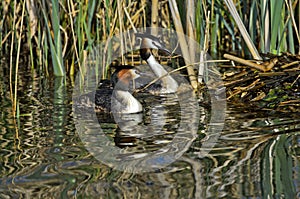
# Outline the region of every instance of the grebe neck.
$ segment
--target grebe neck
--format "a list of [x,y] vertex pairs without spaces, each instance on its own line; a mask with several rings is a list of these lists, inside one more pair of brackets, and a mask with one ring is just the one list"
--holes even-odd
[[[146,60],[148,64],[151,68],[154,73],[157,77],[161,77],[169,73],[163,68],[163,66],[158,63],[153,55],[151,54]],[[173,79],[169,74],[161,79],[163,83],[163,87],[162,92],[167,93],[174,93],[176,92],[178,88],[178,84],[175,79]]]
[[114,93],[112,100],[112,108],[115,109],[114,112],[127,113],[125,114],[136,113],[143,111],[142,106],[138,100],[128,91],[124,90],[115,90]]

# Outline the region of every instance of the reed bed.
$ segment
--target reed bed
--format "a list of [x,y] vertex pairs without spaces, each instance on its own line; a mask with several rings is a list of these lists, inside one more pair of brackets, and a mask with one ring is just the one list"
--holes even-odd
[[246,104],[253,110],[262,110],[270,113],[271,114],[275,112],[292,113],[290,112],[299,113],[300,111],[300,101],[299,97],[300,95],[299,91],[300,83],[300,56],[287,53],[283,53],[279,56],[272,55],[270,54],[264,56],[269,58],[257,68],[255,64],[252,60],[247,60],[230,55],[224,55],[229,59],[235,62],[235,66],[231,65],[221,65],[221,67],[226,67],[228,70],[224,73],[223,78],[224,83],[227,89],[227,100],[240,105]]
[[[289,52],[293,54],[300,54],[299,46],[300,42],[299,30],[300,24],[300,0],[261,0],[249,1],[243,0],[237,1],[205,0],[201,1],[187,0],[183,2],[174,0],[152,1],[121,0],[81,1],[67,0],[63,1],[53,0],[49,1],[43,0],[34,1],[30,0],[17,1],[13,0],[4,0],[0,6],[0,29],[1,57],[8,57],[10,65],[11,98],[15,107],[17,100],[17,75],[20,56],[29,56],[28,65],[32,71],[38,71],[48,76],[72,76],[78,71],[83,72],[82,64],[94,46],[114,35],[126,30],[151,26],[174,29],[179,32],[183,32],[200,43],[204,52],[208,52],[215,57],[220,57],[225,52],[234,52],[244,56],[251,56],[257,59],[253,53],[253,49],[257,52],[279,54],[283,52]],[[194,70],[188,67],[187,68],[191,83],[195,88],[201,79],[197,79]],[[180,46],[187,57],[194,48],[180,38]],[[200,63],[199,72],[204,72]],[[200,62],[191,58],[192,62]],[[252,47],[246,44],[253,43]],[[108,65],[104,68],[107,72]],[[246,41],[244,35],[248,35]],[[233,10],[227,8],[231,6]]]

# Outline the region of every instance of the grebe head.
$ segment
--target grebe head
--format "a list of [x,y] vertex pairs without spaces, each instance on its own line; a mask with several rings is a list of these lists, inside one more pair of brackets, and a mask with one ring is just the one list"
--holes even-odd
[[171,54],[171,52],[167,49],[165,45],[161,40],[160,38],[153,36],[154,35],[136,33],[135,35],[139,38],[141,38],[140,54],[142,58],[142,59],[146,60],[150,57],[152,53],[151,54],[151,49],[154,49],[166,52],[166,53]]
[[137,113],[142,111],[143,110],[142,106],[138,100],[134,98],[132,94],[129,91],[129,89],[130,81],[134,80],[140,77],[141,75],[140,71],[134,68],[133,66],[124,65],[122,66],[118,66],[116,70],[113,74],[111,80],[114,88],[112,96],[111,106],[112,112],[125,113]]
[[169,75],[168,74],[168,73],[164,68],[155,58],[151,51],[151,49],[155,49],[162,50],[170,54],[171,54],[169,50],[168,50],[160,39],[151,35],[147,34],[144,34],[136,33],[136,36],[142,38],[140,50],[140,55],[142,59],[146,61],[156,76],[160,78],[162,77],[161,82],[162,80],[162,86],[161,93],[174,93],[176,92],[178,88],[178,84],[174,78]]
[[126,65],[121,65],[123,66],[118,66],[116,70],[112,75],[111,81],[114,88],[120,90],[126,90],[126,92],[129,88],[129,85],[130,81],[134,80],[140,77],[141,75],[140,71],[136,69],[132,66]]

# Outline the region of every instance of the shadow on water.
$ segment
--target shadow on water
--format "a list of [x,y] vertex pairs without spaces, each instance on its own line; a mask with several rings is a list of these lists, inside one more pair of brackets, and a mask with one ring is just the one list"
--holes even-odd
[[[108,115],[98,115],[101,126],[101,134],[98,126],[94,126],[94,121],[89,125],[88,120],[84,121],[89,128],[84,129],[88,139],[88,143],[77,133],[72,106],[72,81],[59,78],[55,79],[47,78],[24,71],[20,76],[19,87],[20,118],[15,120],[12,117],[7,68],[1,67],[1,79],[0,83],[1,95],[1,136],[0,198],[56,198],[63,197],[130,198],[215,198],[299,198],[300,118],[299,114],[291,115],[268,115],[262,112],[250,112],[238,107],[231,106],[227,107],[225,126],[215,145],[208,154],[202,155],[203,146],[211,135],[206,134],[210,117],[210,110],[207,106],[200,103],[198,115],[199,121],[195,135],[190,135],[188,131],[181,131],[181,126],[189,127],[189,113],[177,114],[179,107],[176,98],[171,98],[142,96],[144,104],[149,105],[143,114],[137,114],[135,118],[122,118],[123,123],[115,124],[116,116],[111,115],[111,120],[106,120]],[[89,152],[87,145],[97,144],[104,141],[109,142],[101,146],[113,146],[118,149],[119,156],[113,156],[114,150],[107,158],[117,158],[122,164],[128,160],[143,157],[153,153],[161,154],[164,159],[160,159],[155,156],[147,162],[135,162],[138,167],[146,163],[159,165],[151,171],[133,174],[120,170],[113,170],[109,164],[105,164],[98,159],[105,159],[101,153],[102,148],[98,149],[99,154]],[[176,159],[169,160],[162,154],[169,150],[173,151]],[[182,145],[172,145],[175,135]],[[181,154],[180,147],[184,148],[185,152]]]

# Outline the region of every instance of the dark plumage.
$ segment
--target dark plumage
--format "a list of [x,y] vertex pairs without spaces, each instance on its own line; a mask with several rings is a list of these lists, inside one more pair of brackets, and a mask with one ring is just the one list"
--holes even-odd
[[111,80],[103,80],[99,83],[98,88],[94,91],[82,95],[75,99],[77,107],[82,108],[88,108],[95,107],[95,112],[123,112],[127,113],[140,112],[141,110],[141,106],[139,102],[128,92],[129,88],[130,82],[131,81],[139,77],[139,71],[132,66],[127,65],[123,65],[118,67],[112,75]]

